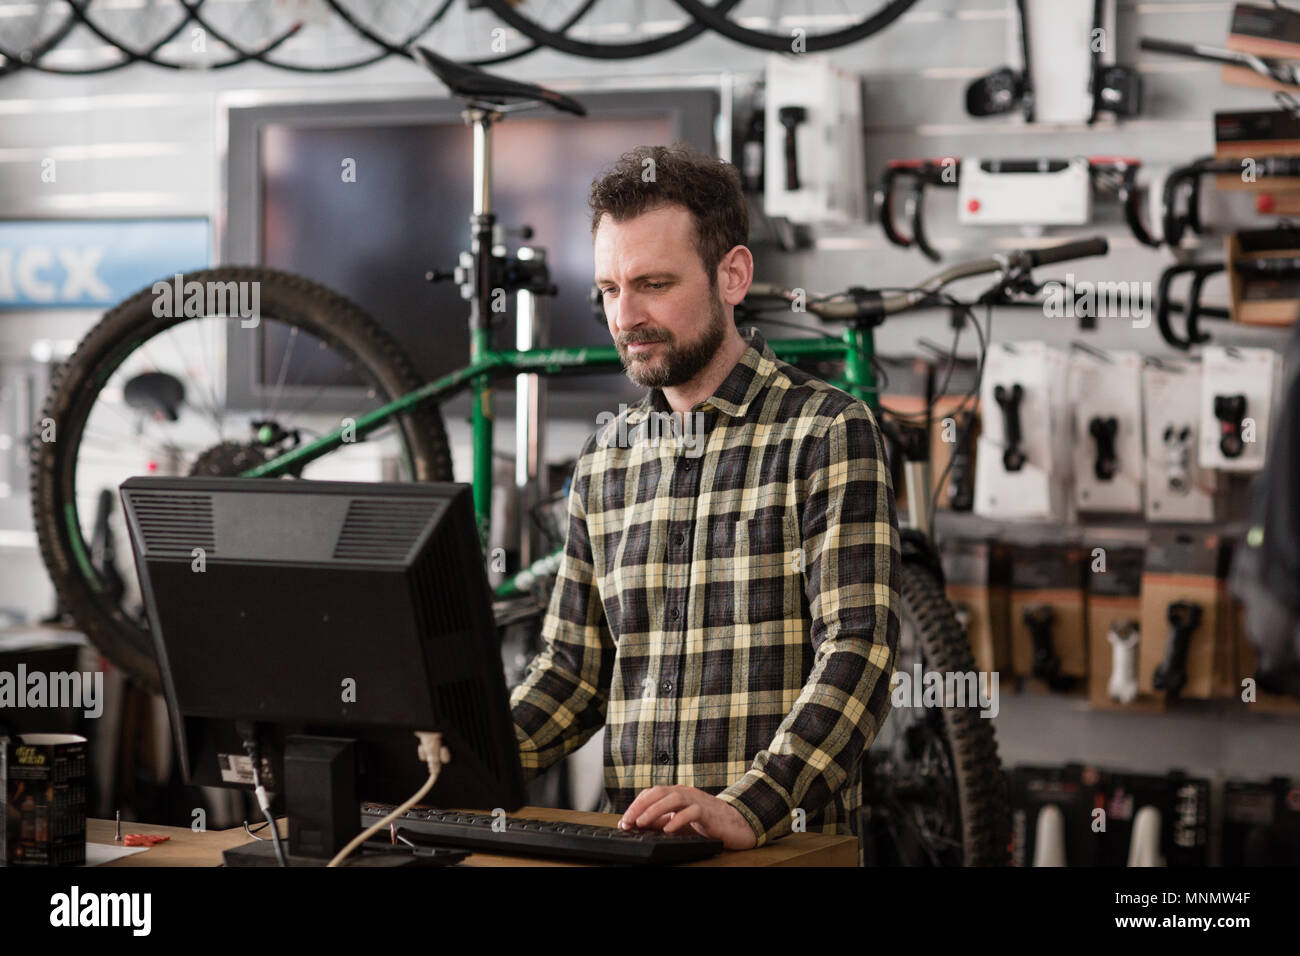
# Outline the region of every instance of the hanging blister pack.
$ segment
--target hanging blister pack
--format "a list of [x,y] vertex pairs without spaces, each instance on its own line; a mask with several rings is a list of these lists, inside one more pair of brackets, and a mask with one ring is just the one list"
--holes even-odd
[[1091,352],[1080,350],[1069,357],[1069,399],[1074,412],[1074,440],[1073,459],[1075,502],[1080,510],[1121,513],[1141,513],[1145,465],[1142,452],[1141,381],[1142,359],[1138,353],[1130,351]]
[[982,432],[978,440],[976,459],[975,512],[986,517],[1039,519],[1067,522],[1074,518],[1070,488],[1068,420],[1066,412],[1066,354],[1036,341],[992,345],[988,351],[981,389]]
[[1155,522],[1209,522],[1215,519],[1218,477],[1217,472],[1202,468],[1199,459],[1201,368],[1196,364],[1150,363],[1142,371],[1146,466],[1146,519]]
[[765,68],[765,115],[764,210],[768,216],[780,216],[797,223],[859,220],[866,215],[866,188],[861,171],[865,162],[861,120],[861,88],[858,76],[832,68],[824,57],[802,56],[795,58],[771,56]]
[[958,182],[959,222],[964,225],[1083,225],[1091,221],[1093,188],[1091,164],[1085,156],[1068,159],[1020,159],[1000,160],[975,157],[961,159]]
[[1260,348],[1232,348],[1206,347],[1202,354],[1199,460],[1202,467],[1238,472],[1258,471],[1264,464],[1271,425],[1272,407],[1280,388],[1281,358],[1275,350]]

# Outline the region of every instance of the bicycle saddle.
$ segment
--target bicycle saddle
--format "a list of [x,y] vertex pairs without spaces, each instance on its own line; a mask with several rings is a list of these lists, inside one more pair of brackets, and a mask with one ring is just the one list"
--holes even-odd
[[585,107],[579,102],[552,90],[536,85],[503,78],[441,56],[422,46],[412,45],[411,52],[415,60],[425,66],[447,86],[453,94],[477,103],[498,107],[515,100],[531,101],[548,104],[560,110],[582,116],[586,115]]

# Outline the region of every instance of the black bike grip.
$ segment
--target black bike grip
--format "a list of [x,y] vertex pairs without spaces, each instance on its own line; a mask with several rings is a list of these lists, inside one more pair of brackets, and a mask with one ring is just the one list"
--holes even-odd
[[1077,240],[1046,248],[1028,251],[1027,255],[1032,266],[1036,266],[1095,256],[1103,256],[1108,253],[1109,245],[1105,237],[1094,237],[1087,239]]
[[1176,55],[1198,57],[1199,53],[1193,44],[1148,37],[1141,37],[1139,41],[1139,48],[1146,51],[1159,52]]

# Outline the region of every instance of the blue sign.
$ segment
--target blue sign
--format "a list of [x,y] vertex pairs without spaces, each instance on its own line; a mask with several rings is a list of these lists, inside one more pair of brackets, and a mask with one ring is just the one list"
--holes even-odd
[[52,221],[0,221],[0,309],[23,309],[43,307],[94,308],[113,306],[156,281],[209,266],[209,227],[207,218],[175,219]]

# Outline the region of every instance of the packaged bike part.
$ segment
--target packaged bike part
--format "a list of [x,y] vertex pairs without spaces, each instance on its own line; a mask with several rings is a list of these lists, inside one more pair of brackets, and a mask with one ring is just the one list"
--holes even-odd
[[[1292,61],[1300,58],[1300,11],[1276,1],[1271,5],[1237,3],[1234,7],[1229,33],[1225,45],[1227,50],[1251,55],[1269,61]],[[1224,65],[1222,79],[1226,83],[1275,90],[1289,90],[1294,86],[1263,75],[1245,65]]]
[[1086,157],[1067,159],[1026,159],[1000,160],[976,157],[962,159],[958,183],[958,214],[961,225],[1083,225],[1091,221],[1092,183],[1090,165]]
[[1146,838],[1135,830],[1144,810],[1154,811],[1159,819],[1157,855],[1162,862],[1155,864],[1171,867],[1205,866],[1208,852],[1209,780],[1188,778],[1184,772],[1175,770],[1165,775],[1141,774],[1113,771],[1103,772],[1105,831],[1099,834],[1100,851],[1098,863],[1105,866],[1121,866],[1132,865],[1135,840]]
[[1095,355],[1085,351],[1071,353],[1069,361],[1069,394],[1074,413],[1074,447],[1073,456],[1075,501],[1080,510],[1114,513],[1141,513],[1145,462],[1142,450],[1141,381],[1142,357],[1135,351],[1111,351]]
[[773,55],[766,60],[764,103],[764,212],[770,217],[782,217],[796,223],[861,221],[866,215],[866,190],[862,170],[865,162],[861,117],[861,81],[857,76],[833,68],[825,57],[805,55],[795,58]]
[[63,866],[82,865],[85,861],[87,785],[86,738],[72,734],[21,734],[9,740],[6,778],[7,864],[15,866]]
[[1014,518],[1052,520],[1068,524],[1073,518],[1073,498],[1070,492],[1071,479],[1065,353],[1038,342],[997,343],[988,349],[981,387],[982,430],[977,442],[975,493],[975,513],[995,519]]
[[1231,316],[1234,321],[1252,325],[1292,326],[1300,315],[1300,230],[1290,227],[1265,229],[1243,230],[1232,233],[1225,239],[1225,258],[1229,279]]
[[1159,529],[1152,532],[1145,556],[1142,578],[1139,659],[1139,692],[1164,697],[1167,701],[1180,698],[1208,699],[1216,695],[1216,669],[1231,668],[1231,632],[1226,576],[1230,552],[1227,542],[1217,533]]
[[955,410],[962,400],[957,396],[944,396],[935,402],[930,438],[931,478],[932,484],[931,493],[937,509],[964,512],[971,510],[974,502],[975,452],[980,429],[978,415],[973,409]]
[[1265,783],[1230,780],[1224,784],[1221,859],[1222,866],[1300,866],[1300,781],[1278,776]]
[[[1086,602],[1089,660],[1089,700],[1093,708],[1156,711],[1164,709],[1164,700],[1160,696],[1141,693],[1137,670],[1137,655],[1140,642],[1141,583],[1145,549],[1140,531],[1122,538],[1113,531],[1109,537],[1087,540]],[[1131,672],[1116,675],[1115,667],[1131,667]],[[1125,687],[1124,693],[1115,693],[1116,685]]]
[[1054,807],[1060,812],[1063,824],[1065,866],[1095,866],[1098,862],[1099,842],[1092,828],[1094,810],[1103,805],[1104,794],[1101,788],[1101,775],[1093,768],[1070,764],[1063,766],[1019,766],[1011,770],[1009,788],[1012,811],[1012,866],[1030,866],[1039,854],[1037,845],[1038,821],[1045,808]]
[[1228,38],[1225,45],[1228,49],[1264,57],[1287,59],[1300,59],[1300,11],[1279,4],[1267,5],[1244,3],[1236,3],[1234,7]]
[[993,539],[945,539],[941,553],[947,595],[964,625],[978,672],[1013,676],[1009,637],[1010,567],[1011,548]]
[[[1214,115],[1216,159],[1260,159],[1266,157],[1300,155],[1300,118],[1287,108],[1266,110],[1218,111]],[[1242,188],[1236,183],[1224,182],[1228,188]]]
[[1202,467],[1239,472],[1257,471],[1264,465],[1271,426],[1272,406],[1280,389],[1281,357],[1275,350],[1263,348],[1225,348],[1206,346],[1202,354],[1202,367],[1199,460]]
[[1086,552],[1079,545],[1016,545],[1012,551],[1010,615],[1012,661],[1015,676],[1028,679],[1030,689],[1038,691],[1068,690],[1078,686],[1088,672],[1087,637],[1085,623],[1084,581]]
[[1209,522],[1215,519],[1219,474],[1200,467],[1199,456],[1201,369],[1196,363],[1173,364],[1147,364],[1142,373],[1146,463],[1145,518],[1153,522]]

